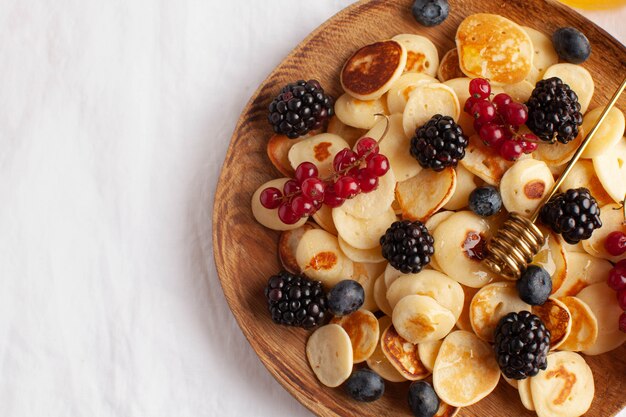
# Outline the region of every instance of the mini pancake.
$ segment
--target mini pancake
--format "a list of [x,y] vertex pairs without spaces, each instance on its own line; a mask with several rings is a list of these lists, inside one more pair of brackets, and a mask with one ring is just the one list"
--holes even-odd
[[395,280],[388,288],[387,293],[387,298],[392,309],[394,309],[400,300],[409,295],[422,295],[430,297],[452,312],[456,321],[460,315],[462,310],[464,295],[461,285],[444,274],[440,272],[432,270],[423,270],[419,272],[420,273],[404,275]]
[[414,34],[401,34],[393,37],[392,40],[399,42],[403,45],[407,52],[407,58],[404,73],[423,73],[435,77],[439,63],[439,58],[436,46],[426,37]]
[[543,226],[538,226],[544,236],[545,240],[544,244],[539,250],[533,259],[533,264],[540,266],[546,270],[551,277],[552,283],[552,293],[557,292],[560,288],[565,280],[569,269],[565,250],[563,246],[563,239],[551,230]]
[[583,249],[591,255],[596,257],[609,260],[615,263],[626,258],[626,254],[618,256],[613,256],[606,251],[604,244],[607,237],[611,232],[620,231],[626,234],[626,226],[624,223],[624,215],[620,204],[609,204],[601,208],[600,218],[602,222],[602,227],[594,231],[589,239],[582,241]]
[[393,40],[388,40],[364,46],[355,52],[346,62],[341,72],[340,81],[344,90],[353,97],[362,100],[374,100],[380,98],[402,74],[407,62],[407,52],[405,48],[400,42]]
[[485,146],[478,135],[475,135],[470,138],[465,157],[460,162],[466,169],[486,182],[491,185],[498,186],[504,174],[514,163],[503,159],[492,147]]
[[460,410],[460,407],[455,407],[448,404],[440,400],[440,403],[439,408],[434,417],[453,417],[457,415]]
[[274,167],[282,174],[288,177],[292,177],[294,173],[294,170],[291,165],[288,158],[288,153],[292,146],[306,139],[306,138],[289,139],[287,136],[275,134],[270,137],[267,146],[267,154]]
[[384,275],[385,285],[386,289],[390,287],[394,281],[400,277],[409,274],[405,274],[395,268],[390,264],[388,264],[385,270]]
[[356,141],[360,138],[366,133],[366,129],[361,129],[346,125],[335,115],[329,121],[327,129],[327,133],[335,134],[343,138],[351,147],[355,145]]
[[[619,108],[613,107],[608,113],[605,119],[596,133],[593,139],[585,149],[581,158],[610,157],[616,149],[616,145],[621,142],[626,142],[623,138],[625,126],[625,120],[623,112]],[[590,132],[604,110],[604,107],[597,107],[585,114],[582,125],[584,132]]]
[[437,77],[442,83],[451,79],[465,77],[465,75],[461,69],[459,63],[459,57],[457,48],[453,48],[446,53],[442,59],[437,72]]
[[610,197],[616,202],[623,201],[626,191],[626,138],[622,137],[614,147],[608,152],[600,156],[593,158],[593,163],[595,171],[600,182]]
[[454,214],[454,211],[442,210],[433,215],[425,221],[425,225],[431,235],[436,228]]
[[[419,163],[411,155],[408,151],[410,148],[410,138],[406,136],[403,127],[401,114],[392,114],[389,118],[389,129],[386,136],[379,146],[380,152],[388,158],[389,162],[397,181],[403,181],[413,177],[419,173],[422,169]],[[387,126],[387,120],[381,119],[373,128],[367,132],[365,136],[380,140]],[[406,74],[409,75],[418,75],[416,74]]]
[[615,349],[622,345],[626,340],[626,334],[620,331],[617,324],[622,311],[619,305],[614,291],[604,282],[600,282],[589,286],[578,293],[577,297],[588,305],[597,320],[598,326],[598,336],[595,343],[590,347],[582,352],[587,355],[598,355]]
[[292,273],[297,274],[302,272],[299,267],[296,261],[296,253],[297,247],[302,237],[306,231],[316,228],[312,223],[305,223],[304,225],[296,229],[281,232],[278,244],[278,254],[280,262],[286,270]]
[[382,97],[375,100],[359,100],[347,94],[342,94],[336,101],[334,105],[334,110],[337,117],[341,122],[348,126],[359,129],[370,129],[375,125],[378,120],[375,114],[388,114],[386,102],[386,98]]
[[380,275],[376,280],[374,286],[374,298],[377,305],[380,310],[386,315],[391,316],[393,311],[386,297],[387,289],[385,282],[384,276]]
[[262,185],[256,190],[251,199],[251,207],[254,218],[262,225],[270,229],[281,231],[297,229],[305,224],[308,218],[309,217],[304,217],[294,224],[289,225],[282,222],[278,216],[278,210],[274,209],[268,209],[262,206],[260,200],[260,195],[263,190],[267,188],[272,187],[282,190],[284,185],[290,178],[278,178],[267,182]]
[[430,297],[421,295],[408,295],[403,298],[397,303],[393,309],[392,319],[395,329],[403,338],[412,343],[418,344],[442,339],[451,331],[455,323],[455,318],[451,311],[446,308]]
[[530,382],[531,378],[526,378],[518,381],[518,392],[522,403],[525,408],[531,411],[535,410],[534,402],[532,397],[532,393],[530,387]]
[[349,337],[352,345],[353,359],[353,363],[360,363],[365,361],[372,355],[378,344],[379,338],[379,323],[375,316],[368,310],[361,309],[346,316],[338,317],[334,317],[331,321],[332,324],[338,324],[345,330]]
[[547,360],[547,369],[530,378],[530,385],[532,398],[538,417],[581,416],[587,412],[593,400],[595,389],[592,371],[581,356],[572,352],[555,352],[548,355]]
[[564,303],[555,298],[551,297],[542,305],[536,305],[532,307],[532,313],[538,316],[542,321],[551,334],[550,343],[550,349],[553,350],[558,348],[563,344],[570,334],[572,326],[572,316],[567,307]]
[[553,144],[543,143],[538,144],[538,148],[533,154],[534,157],[543,161],[550,166],[551,165],[559,166],[569,162],[580,145],[585,136],[585,132],[583,128],[579,126],[579,134],[575,139],[565,144],[558,142]]
[[409,72],[402,75],[392,86],[387,95],[387,103],[390,114],[401,113],[405,110],[406,104],[415,88],[424,83],[436,83],[438,79],[422,73]]
[[[595,88],[593,78],[587,69],[579,65],[568,63],[559,63],[549,67],[544,74],[542,79],[548,79],[554,77],[558,77],[566,84],[577,94],[579,102],[581,106],[581,113],[585,114],[593,96]],[[584,151],[587,153],[593,144]]]
[[435,362],[440,348],[443,342],[441,339],[436,341],[428,342],[418,344],[418,353],[421,361],[426,368],[431,372],[433,371]]
[[365,299],[362,308],[373,312],[375,312],[379,310],[374,296],[376,279],[382,274],[385,268],[386,264],[385,262],[379,263],[366,263],[354,262],[354,265],[352,279],[360,283],[364,289],[365,295]]
[[501,16],[492,14],[476,14],[468,16],[459,26],[456,35],[456,44],[458,49],[460,66],[463,72],[468,76],[473,78],[477,77],[488,78],[494,85],[513,84],[523,81],[531,71],[534,57],[533,44],[528,34],[518,25],[514,22]]
[[[394,199],[394,192],[396,184],[396,178],[392,168],[385,175],[379,178],[379,185],[375,190],[368,193],[362,193],[351,199],[345,201],[340,208],[348,214],[361,219],[370,219],[384,214],[389,210]],[[352,245],[358,248],[359,245]]]
[[471,325],[470,314],[470,309],[471,303],[473,299],[476,294],[480,289],[466,286],[462,284],[462,288],[464,293],[464,299],[461,313],[456,323],[457,328],[461,330],[469,331],[474,332]]
[[535,87],[536,86],[525,80],[519,82],[514,84],[508,84],[503,86],[503,90],[517,102],[523,103],[527,102],[531,95]]
[[565,304],[572,316],[572,327],[569,335],[559,348],[560,350],[573,351],[580,351],[588,349],[595,344],[598,334],[598,323],[596,318],[588,305],[578,298],[569,296],[558,299]]
[[350,259],[355,262],[372,263],[376,263],[383,262],[386,260],[382,255],[382,249],[379,245],[371,249],[359,249],[355,248],[347,243],[341,236],[338,236],[339,245],[342,250],[346,256]]
[[353,358],[352,345],[349,337],[346,331],[340,326],[336,324],[330,324],[321,327],[311,334],[307,342],[306,349],[306,353],[309,364],[315,375],[322,384],[329,387],[336,387],[342,384],[350,376],[353,366]]
[[294,170],[302,163],[307,161],[315,164],[318,169],[320,178],[325,178],[333,173],[333,160],[336,154],[343,149],[349,147],[348,143],[340,137],[332,134],[325,133],[309,137],[293,145],[290,149],[288,155],[289,162]]
[[332,210],[333,221],[338,231],[340,237],[347,243],[354,248],[366,250],[380,248],[380,237],[385,234],[386,230],[397,220],[395,213],[391,207],[376,217],[365,219],[358,218],[345,212],[342,207],[337,207]]
[[440,399],[453,406],[464,407],[476,403],[493,391],[497,385],[500,377],[500,370],[491,346],[470,332],[464,331],[454,331],[445,338],[438,353],[433,372],[433,386]]
[[320,209],[312,215],[313,220],[323,229],[332,234],[336,236],[338,233],[333,221],[332,216],[332,209],[326,205],[322,205]]
[[[565,192],[569,189],[574,189],[582,187],[587,188],[598,203],[600,207],[614,202],[610,195],[606,191],[595,173],[593,161],[581,159],[576,163],[564,181],[560,189],[561,192]],[[615,180],[620,181],[620,178],[615,178]]]
[[395,198],[399,205],[401,210],[403,219],[424,221],[433,215],[447,203],[455,192],[456,186],[456,172],[453,167],[448,167],[439,172],[428,169],[423,169],[415,176],[407,180],[397,183],[395,191]]
[[337,241],[337,237],[321,229],[313,229],[304,233],[300,240],[296,252],[296,261],[301,270],[309,277],[320,281],[327,287],[332,287],[342,280],[353,275],[354,264],[342,252]]
[[552,294],[558,298],[566,296],[575,296],[583,289],[590,285],[600,282],[604,282],[607,278],[610,271],[613,267],[609,261],[592,256],[585,252],[574,252],[566,251],[567,265],[568,265],[565,279],[559,289]]
[[[387,381],[394,382],[403,382],[407,380],[389,361],[384,354],[382,350],[380,340],[377,344],[373,354],[367,359],[367,366]],[[391,324],[391,318],[387,316],[384,316],[378,319],[380,334],[381,341],[383,333]]]
[[503,176],[500,185],[500,190],[503,204],[507,211],[514,212],[529,218],[539,205],[544,197],[550,190],[554,182],[553,176],[545,162],[535,160],[530,158],[517,161]]
[[455,92],[451,88],[444,84],[438,83],[426,83],[418,86],[410,96],[406,104],[403,114],[403,127],[407,137],[412,137],[415,133],[416,129],[427,123],[434,115],[438,114],[452,117],[455,121],[458,120],[461,112],[460,104]]
[[559,58],[553,46],[552,40],[547,36],[541,32],[530,27],[522,26],[522,29],[527,32],[532,42],[534,51],[533,66],[536,72],[538,78],[530,83],[534,85],[541,77],[549,67],[558,63],[559,62]]
[[477,336],[488,342],[493,343],[496,327],[501,318],[511,312],[530,311],[530,306],[520,299],[514,282],[496,282],[488,285],[480,289],[473,298],[470,305],[470,320],[471,326]]
[[433,256],[445,274],[461,284],[476,288],[483,287],[497,277],[481,262],[485,258],[486,241],[490,233],[490,227],[486,220],[469,211],[459,211],[437,227],[433,233],[435,251]]
[[397,371],[406,379],[412,381],[421,380],[427,377],[430,373],[420,360],[419,358],[417,345],[410,343],[398,334],[393,325],[390,325],[387,329],[383,331],[381,339],[381,348],[386,358]]
[[502,373],[502,377],[506,383],[517,390],[519,389],[519,385],[518,380],[508,378],[503,374]]
[[461,164],[456,167],[456,188],[453,195],[443,207],[447,210],[459,210],[467,207],[469,203],[469,196],[474,189],[478,186],[481,181]]

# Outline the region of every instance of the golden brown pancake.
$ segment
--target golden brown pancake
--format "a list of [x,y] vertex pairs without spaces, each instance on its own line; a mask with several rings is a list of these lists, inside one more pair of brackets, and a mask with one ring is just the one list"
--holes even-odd
[[406,49],[398,42],[391,40],[377,42],[363,47],[355,52],[346,62],[341,72],[341,83],[345,91],[352,96],[361,100],[373,100],[379,98],[390,88],[392,83],[401,75],[406,63],[407,56]]
[[437,78],[442,82],[452,79],[465,77],[465,75],[461,69],[459,63],[459,57],[457,48],[454,48],[446,53],[442,59],[437,74]]
[[407,341],[398,334],[393,325],[390,325],[383,333],[381,339],[381,347],[385,356],[396,369],[407,379],[412,381],[419,380],[426,378],[430,373],[423,364],[419,358],[417,346]]

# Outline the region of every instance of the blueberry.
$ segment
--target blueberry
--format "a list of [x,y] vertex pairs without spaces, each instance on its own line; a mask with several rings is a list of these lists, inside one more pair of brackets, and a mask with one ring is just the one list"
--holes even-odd
[[353,372],[346,382],[344,387],[346,392],[355,400],[361,402],[371,402],[379,399],[384,394],[385,388],[384,380],[376,373],[369,369],[364,368]]
[[328,294],[328,308],[335,316],[342,316],[350,314],[359,309],[363,305],[365,297],[364,289],[357,281],[351,280],[343,280],[334,286]]
[[499,212],[502,206],[502,199],[497,189],[492,186],[482,186],[473,190],[469,197],[469,208],[476,214],[483,217],[491,216]]
[[555,31],[552,37],[554,47],[559,57],[566,61],[576,64],[582,63],[589,58],[591,51],[591,46],[589,41],[585,35],[577,29],[570,27],[564,27]]
[[551,278],[547,271],[543,268],[535,265],[530,265],[522,275],[520,279],[517,281],[516,285],[520,298],[525,302],[531,305],[540,305],[544,304],[550,295],[552,290],[552,283]]
[[433,417],[437,412],[439,408],[440,402],[438,397],[431,385],[429,383],[422,381],[416,381],[411,384],[409,388],[409,393],[408,400],[409,406],[415,417]]
[[417,22],[425,26],[435,26],[440,24],[448,17],[449,11],[449,5],[448,0],[415,0],[412,7],[412,13]]

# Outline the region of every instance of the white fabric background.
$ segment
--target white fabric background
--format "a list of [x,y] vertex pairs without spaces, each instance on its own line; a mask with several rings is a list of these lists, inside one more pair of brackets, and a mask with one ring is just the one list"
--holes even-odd
[[[245,340],[224,301],[213,262],[210,225],[215,184],[236,119],[255,88],[281,59],[314,28],[352,1],[348,0],[293,1],[141,0],[0,0],[0,325],[0,415],[10,417],[71,416],[159,417],[164,416],[302,416],[311,415],[270,377]],[[617,23],[626,17],[626,11],[592,15],[624,42],[626,31]]]

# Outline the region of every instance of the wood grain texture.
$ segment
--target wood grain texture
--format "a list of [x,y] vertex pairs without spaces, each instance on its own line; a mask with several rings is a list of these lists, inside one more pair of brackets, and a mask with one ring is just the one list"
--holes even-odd
[[[256,188],[266,181],[283,175],[273,168],[265,152],[271,130],[266,120],[267,105],[283,84],[299,79],[318,78],[327,91],[337,97],[341,92],[338,75],[343,63],[352,52],[363,45],[401,33],[418,33],[429,37],[438,47],[440,56],[453,47],[456,28],[465,16],[479,12],[497,13],[548,34],[561,26],[573,26],[583,29],[593,45],[592,57],[585,65],[596,80],[596,91],[591,108],[606,102],[626,72],[626,48],[588,20],[556,2],[539,0],[451,0],[451,15],[443,24],[434,28],[423,28],[415,22],[410,13],[411,0],[372,0],[358,3],[345,9],[318,28],[296,47],[259,87],[244,110],[235,129],[223,167],[214,202],[213,225],[214,254],[220,280],[229,305],[243,332],[263,363],[275,378],[304,405],[319,416],[409,416],[406,395],[408,383],[388,383],[384,398],[374,403],[362,404],[351,401],[341,389],[330,389],[319,384],[307,364],[304,352],[308,331],[273,325],[268,314],[263,291],[267,278],[279,270],[276,248],[279,234],[256,223],[250,210],[250,199]],[[626,373],[626,345],[617,350],[597,357],[586,357],[595,374],[596,394],[589,416],[612,416],[626,405],[622,381]],[[475,405],[461,410],[459,416],[534,416],[522,407],[517,391],[501,380],[495,392]],[[618,106],[626,110],[626,98],[622,97]]]

